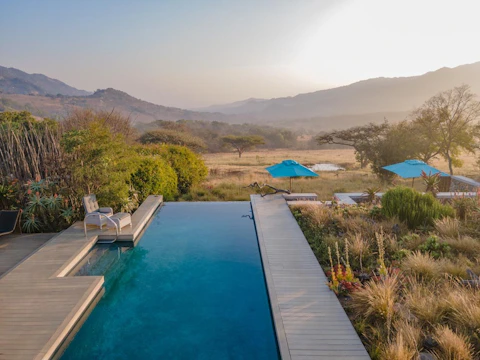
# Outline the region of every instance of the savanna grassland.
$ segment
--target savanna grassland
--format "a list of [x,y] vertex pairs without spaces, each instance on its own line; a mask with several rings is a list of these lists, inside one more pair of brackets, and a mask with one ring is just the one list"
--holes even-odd
[[[254,192],[251,188],[243,188],[254,182],[262,184],[267,183],[273,186],[286,189],[289,185],[289,179],[273,179],[264,168],[287,159],[293,159],[304,165],[312,165],[318,163],[332,163],[344,167],[347,171],[329,172],[322,172],[318,178],[293,179],[293,192],[316,192],[321,200],[331,200],[334,192],[362,192],[368,188],[379,187],[383,190],[387,187],[381,184],[369,168],[361,169],[355,159],[354,150],[348,149],[300,150],[282,149],[245,152],[240,159],[237,154],[232,152],[222,153],[204,154],[203,157],[209,170],[208,178],[204,183],[191,189],[190,193],[184,196],[183,200],[207,201],[220,200],[249,200],[249,195]],[[476,169],[476,159],[474,154],[464,154],[460,157],[464,162],[464,166],[456,170],[456,174],[475,177]],[[444,160],[436,160],[431,164],[447,172],[448,166]],[[397,179],[394,184],[406,184],[411,185],[411,181]],[[419,180],[414,186],[419,190],[424,191],[423,186]]]

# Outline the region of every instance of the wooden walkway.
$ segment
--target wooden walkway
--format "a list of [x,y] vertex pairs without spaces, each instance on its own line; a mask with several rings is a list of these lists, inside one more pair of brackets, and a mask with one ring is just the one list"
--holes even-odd
[[336,296],[326,285],[327,280],[324,273],[283,197],[279,195],[269,196],[262,198],[258,195],[251,195],[251,201],[267,284],[280,352],[283,360],[337,359],[336,360],[370,359],[368,354]]
[[[87,276],[76,277],[67,276],[74,267],[89,251],[100,235],[93,230],[87,238],[84,234],[83,223],[80,222],[54,237],[33,254],[0,279],[0,360],[47,359],[51,358],[95,299],[102,291],[103,277]],[[150,196],[132,216],[133,227],[125,234],[136,238],[163,200],[163,198]]]

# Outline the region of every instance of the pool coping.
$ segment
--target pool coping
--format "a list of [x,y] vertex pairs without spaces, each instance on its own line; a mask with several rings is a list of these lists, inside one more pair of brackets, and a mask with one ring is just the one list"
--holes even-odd
[[[102,235],[112,233],[112,230],[99,230],[89,231],[85,237],[83,222],[78,222],[55,236],[16,266],[13,270],[0,279],[0,336],[0,357],[20,359],[51,359],[58,356],[58,350],[83,316],[91,307],[97,296],[103,290],[104,276],[91,276],[77,277],[69,276],[71,271],[88,253]],[[155,212],[164,203],[161,195],[148,197],[132,216],[133,227],[122,235],[130,237],[134,243]]]
[[282,360],[291,360],[286,334],[284,327],[274,283],[270,267],[268,264],[268,259],[261,223],[261,218],[258,213],[258,209],[254,205],[254,200],[252,195],[251,198],[251,205],[258,242],[259,246],[266,283],[273,320],[277,342],[279,352]]

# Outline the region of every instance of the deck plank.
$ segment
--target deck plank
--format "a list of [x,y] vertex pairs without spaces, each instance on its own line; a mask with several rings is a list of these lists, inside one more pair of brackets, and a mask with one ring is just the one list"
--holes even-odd
[[327,279],[324,273],[283,197],[278,195],[263,198],[258,195],[251,195],[251,201],[264,269],[281,356],[283,360],[296,359],[308,360],[313,359],[370,359],[368,354],[336,296],[331,292],[327,285]]

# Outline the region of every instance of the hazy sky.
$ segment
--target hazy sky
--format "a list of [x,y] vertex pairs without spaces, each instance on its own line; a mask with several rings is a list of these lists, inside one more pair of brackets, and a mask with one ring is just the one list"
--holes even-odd
[[292,95],[350,83],[371,77],[416,75],[445,66],[451,67],[480,60],[480,20],[480,0],[217,0],[158,0],[154,1],[88,0],[0,0],[0,65],[18,68],[30,73],[35,72],[59,79],[75,87],[92,91],[100,88],[113,87],[145,100],[164,105],[183,107],[196,107],[245,99],[250,97],[267,98]]

